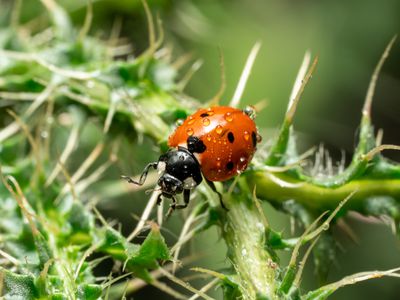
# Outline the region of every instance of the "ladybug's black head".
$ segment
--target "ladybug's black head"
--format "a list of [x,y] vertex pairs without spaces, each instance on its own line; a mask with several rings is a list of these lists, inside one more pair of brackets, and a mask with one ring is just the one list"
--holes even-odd
[[183,192],[183,182],[167,173],[165,173],[158,179],[158,184],[161,188],[162,194],[168,198],[171,198],[173,195],[178,194]]
[[202,179],[200,166],[195,156],[185,148],[179,146],[178,149],[172,149],[160,156],[157,166],[158,171],[162,174],[158,180],[158,184],[161,188],[163,196],[170,198],[176,194],[182,193],[184,189],[191,190],[201,183]]

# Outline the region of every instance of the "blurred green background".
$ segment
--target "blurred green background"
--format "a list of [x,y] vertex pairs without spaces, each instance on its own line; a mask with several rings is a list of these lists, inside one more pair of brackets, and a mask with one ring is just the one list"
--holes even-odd
[[[175,58],[192,53],[191,64],[197,59],[203,60],[203,66],[195,75],[187,87],[186,93],[194,98],[207,100],[213,97],[221,84],[218,48],[222,49],[225,63],[227,86],[222,103],[227,104],[232,96],[249,51],[258,40],[262,45],[243,97],[243,105],[266,100],[268,105],[258,116],[257,123],[260,128],[276,129],[283,117],[294,80],[306,49],[319,56],[318,68],[302,98],[295,121],[295,127],[299,134],[299,145],[303,151],[316,144],[324,143],[334,158],[340,159],[340,149],[345,149],[348,158],[353,149],[362,105],[372,72],[385,46],[394,35],[400,32],[400,0],[313,1],[309,0],[288,1],[242,0],[223,1],[209,0],[196,1],[148,0],[153,13],[159,14],[163,21],[166,38],[165,45],[172,47]],[[400,252],[398,240],[391,232],[389,226],[359,220],[355,217],[349,217],[345,220],[357,235],[358,243],[351,241],[339,227],[334,230],[340,244],[337,264],[333,266],[329,281],[337,280],[346,275],[361,271],[392,268],[400,265]],[[400,42],[397,41],[384,67],[378,83],[373,106],[373,118],[376,128],[384,128],[384,143],[400,144],[398,129],[400,124]],[[107,36],[116,20],[122,20],[122,35],[132,41],[136,54],[147,48],[147,29],[145,16],[140,0],[105,0],[93,1],[94,17],[91,33],[101,37]],[[399,299],[400,281],[394,277],[366,282],[345,288],[334,294],[331,299]],[[201,250],[204,257],[194,265],[220,270],[228,266],[226,259],[226,250],[215,229],[211,229],[196,238],[187,253]],[[122,222],[124,232],[129,233],[135,225],[130,213],[140,215],[148,197],[141,192],[121,198],[102,206],[103,213],[109,218],[114,218]],[[140,173],[145,161],[150,160],[147,149],[152,145],[146,139],[143,146],[132,146],[132,160],[127,162],[132,174]],[[289,218],[265,204],[266,214],[274,228],[290,235]],[[57,1],[69,9],[77,27],[83,23],[86,2],[81,0]],[[36,0],[23,0],[22,23],[44,14],[43,6]],[[177,214],[169,223],[164,234],[169,241],[175,241],[183,219]],[[135,299],[168,299],[165,295],[151,288],[146,288],[135,295]],[[313,287],[317,284],[310,259],[304,287]],[[7,9],[13,1],[2,0],[0,4],[0,9]],[[39,19],[37,26],[46,26],[46,17]],[[399,160],[400,154],[388,153],[389,157]],[[263,132],[265,142],[273,136]],[[220,299],[220,292],[216,291],[213,296]]]

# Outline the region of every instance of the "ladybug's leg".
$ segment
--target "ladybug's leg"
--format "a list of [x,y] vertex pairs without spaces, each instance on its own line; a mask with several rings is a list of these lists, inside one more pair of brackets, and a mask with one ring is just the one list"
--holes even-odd
[[158,162],[151,162],[153,163],[149,163],[144,169],[140,177],[139,181],[135,181],[130,177],[122,175],[121,178],[125,179],[126,180],[130,183],[132,183],[140,186],[144,184],[145,182],[150,168],[152,168],[156,169],[158,164]]
[[184,189],[183,193],[184,203],[185,204],[177,205],[176,204],[176,209],[182,209],[187,207],[190,200],[190,189]]
[[171,204],[169,209],[166,215],[166,219],[170,218],[169,217],[176,208],[177,207],[176,203],[176,199],[173,195],[172,198],[172,204]]
[[214,183],[214,182],[211,181],[206,178],[205,179],[210,188],[218,195],[220,203],[223,209],[225,209],[227,212],[228,210],[224,204],[223,202],[222,195],[222,194],[218,192]]
[[160,193],[157,198],[157,202],[156,202],[158,206],[161,204],[162,200],[162,193]]

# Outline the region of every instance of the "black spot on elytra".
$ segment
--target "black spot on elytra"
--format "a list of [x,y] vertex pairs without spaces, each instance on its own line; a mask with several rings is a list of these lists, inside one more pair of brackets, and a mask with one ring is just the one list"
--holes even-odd
[[208,117],[210,115],[207,113],[203,113],[199,116],[203,118],[205,117]]
[[231,161],[227,163],[226,166],[226,167],[229,171],[233,169],[234,167],[234,163]]
[[255,132],[253,130],[251,137],[252,135],[252,141],[254,149],[255,148],[257,144],[257,136]]
[[187,139],[187,145],[189,152],[194,153],[203,153],[206,149],[204,142],[197,137],[193,136],[192,136]]
[[232,143],[234,142],[234,136],[232,132],[229,132],[227,136],[229,142]]

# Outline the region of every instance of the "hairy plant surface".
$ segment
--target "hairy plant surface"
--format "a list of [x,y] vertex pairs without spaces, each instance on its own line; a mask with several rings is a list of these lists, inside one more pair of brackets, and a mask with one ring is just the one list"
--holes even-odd
[[[126,237],[113,225],[107,222],[96,209],[96,203],[114,197],[93,187],[97,181],[111,188],[114,194],[124,193],[126,188],[118,174],[111,173],[112,181],[102,178],[114,164],[120,163],[119,156],[128,138],[138,144],[144,135],[151,138],[161,153],[167,149],[166,141],[177,120],[182,119],[204,105],[184,94],[183,90],[196,66],[190,69],[187,74],[178,76],[180,61],[172,61],[170,49],[163,47],[163,34],[160,22],[154,22],[146,3],[144,7],[149,19],[149,48],[139,56],[133,56],[129,45],[122,44],[116,35],[105,41],[88,35],[93,10],[89,4],[86,20],[81,30],[74,28],[67,13],[52,0],[41,0],[52,22],[50,27],[40,32],[14,22],[0,30],[0,177],[0,295],[7,299],[117,299],[133,293],[145,284],[152,285],[179,299],[212,298],[205,293],[212,287],[219,284],[226,299],[325,299],[340,287],[368,279],[384,276],[398,276],[397,269],[359,273],[311,291],[301,289],[302,270],[311,250],[319,277],[325,278],[335,255],[335,243],[329,227],[350,210],[377,217],[388,216],[397,230],[400,220],[400,165],[385,158],[380,152],[389,149],[400,150],[396,145],[381,145],[380,136],[375,134],[370,115],[372,99],[378,74],[394,40],[390,42],[374,72],[362,112],[358,144],[350,164],[336,166],[320,151],[315,153],[315,162],[310,157],[314,153],[298,154],[292,121],[301,95],[317,64],[316,58],[309,68],[310,56],[306,55],[279,133],[268,150],[261,146],[250,168],[235,179],[218,185],[229,211],[221,209],[217,195],[205,185],[201,185],[176,244],[168,246],[160,232],[163,221],[163,206],[158,207],[157,216],[151,221],[158,194],[154,190],[134,232]],[[211,277],[209,283],[199,290],[174,275],[181,248],[197,234],[216,225],[227,247],[231,269],[223,273],[199,268],[193,270]],[[260,205],[259,200],[266,201],[300,221],[305,226],[304,234],[296,238],[286,238],[272,228]],[[237,106],[259,47],[258,43],[251,52],[240,83],[231,105]],[[114,266],[107,277],[96,277],[94,269],[106,259],[112,259]],[[287,267],[280,262],[277,253],[280,249],[291,251],[291,259]],[[186,289],[185,293],[159,281],[159,277],[164,277]],[[311,244],[299,263],[299,248]],[[147,237],[139,244],[133,239],[144,233]],[[154,177],[147,186],[155,184]]]

